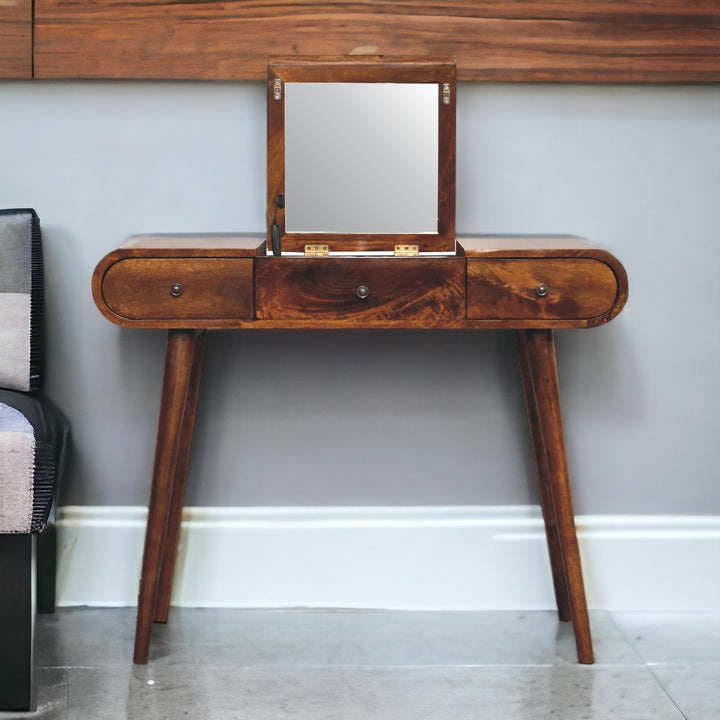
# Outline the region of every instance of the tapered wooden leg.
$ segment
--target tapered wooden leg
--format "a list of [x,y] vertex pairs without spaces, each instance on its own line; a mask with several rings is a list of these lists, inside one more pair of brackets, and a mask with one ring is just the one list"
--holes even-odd
[[567,583],[565,573],[548,468],[547,455],[540,426],[539,415],[527,350],[525,333],[519,330],[516,335],[520,369],[537,471],[541,505],[547,540],[554,588],[559,617],[563,621],[571,620]]
[[155,622],[167,622],[175,563],[180,533],[182,513],[193,432],[196,414],[206,337],[206,331],[201,331],[196,334],[193,350],[192,366],[179,440],[175,473],[171,502],[166,530],[154,616]]
[[531,383],[540,441],[535,443],[535,449],[545,456],[537,461],[542,484],[543,471],[547,473],[547,483],[552,499],[567,588],[568,602],[572,619],[579,663],[592,664],[594,659],[578,543],[575,525],[566,456],[562,423],[554,339],[552,330],[522,330],[520,344],[524,347],[525,370]]
[[154,616],[167,527],[173,492],[186,406],[191,384],[198,333],[191,330],[168,330],[166,355],[151,493],[139,594],[134,656],[134,663],[147,664],[151,625]]

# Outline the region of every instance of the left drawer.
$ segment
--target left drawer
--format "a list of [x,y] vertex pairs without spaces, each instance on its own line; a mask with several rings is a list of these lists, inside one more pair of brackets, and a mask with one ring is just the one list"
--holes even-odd
[[253,283],[253,260],[249,258],[127,258],[114,263],[107,270],[102,279],[102,298],[108,309],[117,315],[130,320],[171,321],[200,321],[252,319],[254,314]]

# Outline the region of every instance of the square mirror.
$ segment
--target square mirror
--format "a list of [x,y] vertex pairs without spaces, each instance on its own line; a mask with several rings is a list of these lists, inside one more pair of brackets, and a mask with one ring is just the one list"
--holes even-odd
[[455,253],[455,63],[450,61],[355,57],[338,58],[272,58],[268,66],[268,184],[267,207],[268,251],[275,254],[304,252],[307,246],[326,245],[331,253],[385,253],[416,246],[419,253]]

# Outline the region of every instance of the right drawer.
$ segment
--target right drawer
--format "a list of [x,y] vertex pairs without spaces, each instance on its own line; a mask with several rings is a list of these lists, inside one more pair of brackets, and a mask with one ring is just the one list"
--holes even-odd
[[610,310],[615,301],[618,290],[617,280],[612,269],[602,261],[590,258],[513,259],[499,258],[467,258],[467,317],[471,320],[562,320],[589,319],[601,316]]

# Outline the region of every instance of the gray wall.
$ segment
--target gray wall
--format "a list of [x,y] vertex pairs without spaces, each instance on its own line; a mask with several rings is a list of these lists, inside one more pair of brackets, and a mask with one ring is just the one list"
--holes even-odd
[[[628,308],[610,325],[595,330],[559,332],[558,349],[569,458],[579,513],[719,513],[720,505],[720,87],[644,87],[520,85],[462,85],[458,105],[458,232],[568,232],[581,234],[617,254],[628,270],[631,290]],[[262,230],[264,221],[265,101],[261,84],[0,82],[0,206],[35,206],[43,222],[48,273],[49,393],[66,411],[74,426],[74,455],[62,501],[67,504],[146,504],[165,344],[162,332],[122,330],[106,322],[93,305],[89,278],[97,261],[133,233]],[[210,336],[187,503],[196,505],[523,504],[537,502],[511,332],[219,333]]]

